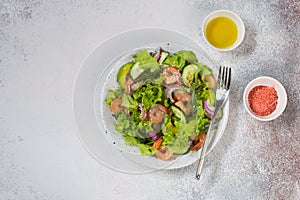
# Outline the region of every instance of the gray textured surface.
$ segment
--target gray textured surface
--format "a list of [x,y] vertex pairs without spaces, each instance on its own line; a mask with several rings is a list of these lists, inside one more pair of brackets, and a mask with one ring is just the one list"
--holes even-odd
[[[76,0],[56,1],[31,0],[27,1],[2,1],[0,3],[0,199],[43,199],[47,200],[70,199],[207,199],[300,199],[300,96],[300,0],[250,1],[246,0],[238,1],[223,0],[219,1],[160,1],[156,0],[148,1],[95,0],[83,1]],[[232,66],[234,71],[232,83],[230,121],[222,139],[206,160],[201,182],[194,180],[195,164],[178,170],[165,171],[137,176],[114,172],[99,164],[86,153],[76,136],[73,125],[71,100],[73,84],[81,62],[92,48],[111,35],[125,30],[147,26],[170,28],[187,34],[197,40],[209,51],[212,58],[223,64]],[[243,90],[248,82],[254,78],[263,75],[269,75],[279,80],[288,92],[288,105],[281,117],[271,122],[259,122],[250,117],[244,109],[242,99]],[[199,35],[202,21],[208,13],[218,9],[228,9],[238,13],[245,23],[246,29],[246,38],[239,48],[231,52],[218,52],[208,47]]]

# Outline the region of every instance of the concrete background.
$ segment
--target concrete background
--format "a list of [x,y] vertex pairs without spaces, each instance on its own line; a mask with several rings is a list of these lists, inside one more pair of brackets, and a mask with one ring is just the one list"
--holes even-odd
[[[78,0],[50,1],[35,0],[21,1],[16,0],[10,1],[0,0],[0,200],[37,199],[41,200],[80,199],[177,199],[181,200],[192,199],[222,200],[227,199],[300,199],[300,96],[300,4],[299,0],[287,0],[263,1],[245,0],[238,1],[228,0],[215,1],[193,0],[153,0],[149,1],[141,0],[98,0],[82,1]],[[95,46],[112,35],[127,30],[141,27],[158,27],[174,29],[192,37],[210,53],[211,58],[222,64],[231,66],[233,70],[230,117],[226,131],[214,150],[208,155],[200,182],[194,179],[196,164],[180,169],[141,175],[132,175],[116,172],[96,162],[83,148],[75,132],[72,113],[72,90],[76,75],[84,58]],[[260,122],[252,118],[243,107],[242,96],[246,84],[254,78],[263,75],[272,76],[281,82],[286,89],[288,96],[288,105],[282,116],[272,122]],[[246,37],[241,46],[232,52],[219,52],[206,45],[200,33],[202,21],[207,14],[217,9],[226,9],[236,12],[244,21],[246,28]]]

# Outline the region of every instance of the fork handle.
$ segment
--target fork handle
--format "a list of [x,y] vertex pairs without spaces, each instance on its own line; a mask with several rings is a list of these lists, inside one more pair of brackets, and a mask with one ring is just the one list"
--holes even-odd
[[[199,180],[200,180],[200,178],[205,157],[205,156],[207,149],[209,143],[211,138],[210,137],[212,129],[213,126],[216,118],[216,114],[215,114],[214,114],[211,120],[211,121],[208,131],[206,135],[206,138],[202,147],[202,148],[196,172],[196,179]],[[219,109],[218,109],[214,111],[216,112],[214,113],[218,113],[218,111]]]

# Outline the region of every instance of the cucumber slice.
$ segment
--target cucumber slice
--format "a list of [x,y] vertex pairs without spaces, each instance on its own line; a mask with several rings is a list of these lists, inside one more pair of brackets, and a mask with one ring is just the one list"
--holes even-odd
[[191,86],[192,82],[193,84],[194,78],[194,74],[198,71],[198,67],[196,65],[192,64],[191,64],[187,66],[183,69],[182,76],[182,78],[185,85],[190,86]]
[[133,64],[132,62],[129,62],[125,64],[119,69],[117,76],[117,80],[120,86],[120,87],[124,89],[126,84],[126,77],[131,68],[132,68]]
[[144,71],[145,70],[139,67],[139,63],[135,63],[132,67],[130,71],[130,74],[131,76],[134,80],[141,75]]
[[172,112],[173,110],[174,115],[180,119],[182,123],[186,123],[186,118],[183,112],[178,108],[174,106],[171,106]]

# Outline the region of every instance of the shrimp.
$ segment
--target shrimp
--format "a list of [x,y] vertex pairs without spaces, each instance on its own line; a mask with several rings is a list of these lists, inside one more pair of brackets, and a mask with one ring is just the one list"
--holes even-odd
[[191,95],[189,93],[177,92],[178,93],[174,94],[174,99],[177,101],[182,101],[184,103],[188,104],[191,100]]
[[126,88],[126,93],[129,94],[131,94],[131,86],[134,82],[132,78],[127,78],[126,81],[125,86],[126,84],[125,90]]
[[174,104],[178,107],[187,115],[191,114],[192,110],[192,107],[186,107],[184,103],[182,101],[178,101]]
[[168,114],[168,109],[164,106],[160,104],[157,104],[158,108],[164,112],[166,114]]
[[157,152],[155,153],[156,157],[162,160],[168,160],[172,158],[173,154],[169,151],[167,147],[163,147],[165,148],[159,148]]
[[149,112],[150,120],[153,122],[151,123],[157,124],[161,123],[164,118],[165,112],[161,110],[161,109],[156,106],[157,107],[150,108]]
[[182,84],[182,79],[181,74],[178,68],[174,66],[170,66],[166,68],[165,68],[163,72],[163,76],[165,80],[164,80],[166,84],[173,84],[177,82],[178,84]]
[[167,115],[168,110],[162,105],[158,104],[154,107],[150,108],[149,112],[150,120],[153,122],[151,123],[157,124],[161,123],[163,120],[166,113]]
[[121,106],[122,102],[122,99],[121,98],[118,98],[114,99],[111,103],[111,110],[114,114],[120,111],[124,110],[125,109]]
[[201,133],[193,139],[193,146],[191,148],[192,151],[198,151],[203,145],[206,138],[206,134],[205,133]]
[[135,83],[131,85],[131,89],[134,91],[135,91],[141,87],[143,84],[144,86],[144,81],[140,81],[140,82]]

